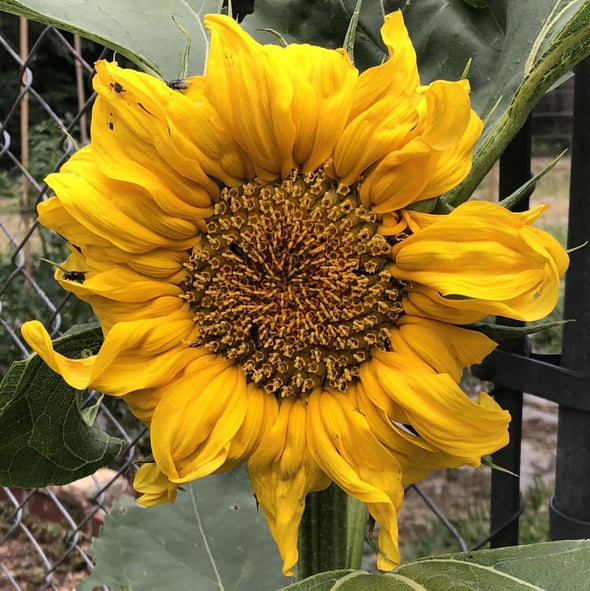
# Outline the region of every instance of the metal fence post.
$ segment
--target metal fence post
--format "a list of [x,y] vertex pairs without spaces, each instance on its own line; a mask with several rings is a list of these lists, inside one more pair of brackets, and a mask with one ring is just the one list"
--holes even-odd
[[[590,412],[561,404],[559,408],[555,493],[550,503],[550,539],[590,538]],[[587,58],[575,68],[574,105],[575,123],[573,127],[568,236],[568,248],[579,246],[590,239],[590,59]],[[590,361],[590,307],[587,302],[590,295],[590,247],[586,246],[571,254],[571,262],[566,278],[564,318],[576,320],[564,325],[561,365],[565,368],[587,374]],[[590,388],[580,394],[590,396]]]
[[[522,510],[519,478],[494,469],[491,476],[490,543],[491,548],[517,545],[519,532],[518,516]],[[505,198],[531,178],[531,118],[524,126],[507,147],[500,160],[499,195],[501,199]],[[520,475],[523,393],[507,386],[497,384],[492,393],[495,399],[502,407],[510,412],[512,418],[509,428],[510,441],[507,446],[493,454],[493,463]],[[526,342],[524,338],[519,338],[502,342],[499,348],[514,354],[524,355],[526,351]],[[503,318],[498,318],[499,323],[517,327],[523,323]],[[528,196],[519,205],[518,210],[528,209]]]

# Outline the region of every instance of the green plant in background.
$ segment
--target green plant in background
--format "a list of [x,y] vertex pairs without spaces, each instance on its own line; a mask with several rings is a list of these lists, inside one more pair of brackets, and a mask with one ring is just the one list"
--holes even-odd
[[[280,30],[288,41],[305,41],[330,47],[339,47],[347,29],[345,46],[352,57],[355,26],[358,40],[354,53],[357,65],[379,64],[384,52],[377,35],[384,13],[403,5],[427,79],[459,79],[468,57],[472,58],[473,103],[483,117],[495,106],[476,156],[472,175],[459,190],[426,203],[422,210],[446,214],[469,197],[472,183],[477,183],[518,128],[538,97],[590,50],[590,10],[588,3],[523,1],[515,5],[468,1],[454,4],[427,0],[421,3],[380,2],[359,12],[360,2],[327,2],[321,5],[306,2],[259,0],[252,15],[243,20],[245,29],[272,28]],[[140,553],[127,554],[122,566],[121,555],[131,544],[109,553],[119,536],[114,515],[111,530],[96,547],[97,572],[87,585],[104,583],[150,589],[174,580],[182,590],[198,580],[201,588],[276,588],[279,584],[260,567],[259,546],[252,550],[248,518],[239,512],[243,501],[212,509],[207,506],[227,485],[234,472],[192,485],[173,507],[154,508],[148,517],[129,508],[128,527],[144,544]],[[121,443],[93,427],[90,412],[76,412],[78,395],[72,387],[57,384],[36,356],[27,362],[12,366],[0,388],[0,424],[8,426],[17,414],[27,417],[16,430],[6,429],[8,443],[5,463],[0,465],[4,482],[29,486],[75,478],[114,458]],[[0,7],[75,30],[113,46],[148,71],[168,79],[177,78],[186,35],[192,40],[190,73],[201,71],[205,47],[200,19],[187,3],[156,2],[143,14],[134,13],[123,32],[103,17],[106,9],[118,13],[120,2],[86,5],[86,11],[72,11],[68,3],[10,2]],[[561,565],[566,553],[579,566],[587,559],[588,547],[578,542],[443,557],[403,565],[386,577],[373,577],[361,572],[339,571],[295,584],[292,589],[381,589],[436,582],[432,589],[476,584],[483,588],[515,588],[545,584],[547,571]],[[66,375],[72,367],[93,369],[89,360],[101,349],[99,332],[78,330],[55,344],[55,354],[46,341],[36,343],[53,367]],[[101,91],[108,101],[132,101],[135,92],[142,92],[140,119],[159,107],[133,80],[146,80],[129,73],[124,85],[104,69]],[[310,563],[299,565],[305,574],[315,555],[335,542],[336,532],[342,534],[346,519],[336,513],[329,523],[321,513],[314,522],[318,537],[303,536],[301,543],[310,549]],[[144,497],[176,496],[176,488],[161,474],[148,474],[142,468]],[[219,518],[234,521],[246,537],[211,543]],[[560,569],[560,589],[578,589],[583,576],[582,568]],[[54,441],[73,433],[76,439],[44,460],[42,442]],[[290,524],[283,515],[269,515],[269,504],[262,504],[270,523],[283,528]],[[354,495],[369,501],[375,512],[379,503],[372,491],[353,490]],[[120,124],[111,111],[99,133],[107,134]],[[67,272],[58,276],[62,282],[71,281],[65,274],[77,271],[77,253],[71,253]],[[135,411],[150,420],[153,408],[136,399]],[[249,255],[236,247],[231,251],[241,264],[250,265]],[[179,530],[169,537],[161,535],[170,519],[175,519]],[[43,419],[52,413],[57,430],[44,429]],[[333,568],[341,564],[333,552],[322,568]],[[195,543],[201,557],[187,556],[188,541]],[[215,12],[219,4],[205,1],[202,8]],[[18,466],[33,463],[38,470],[19,471]],[[183,462],[182,450],[174,447],[175,461]],[[426,218],[410,211],[405,215],[423,222]],[[198,536],[183,533],[188,522]],[[101,221],[99,215],[88,222],[92,228]],[[47,396],[60,388],[62,395],[55,399]],[[69,379],[77,388],[85,380]],[[231,50],[221,57],[231,63]],[[169,23],[161,14],[176,16]],[[256,330],[249,335],[256,346]],[[146,577],[146,563],[154,568]],[[413,467],[418,471],[426,468],[418,463]],[[72,283],[67,287],[84,292]],[[527,55],[523,70],[519,63]],[[162,90],[162,94],[184,89]],[[213,487],[201,495],[202,487]]]
[[[28,167],[28,171],[34,179],[40,182],[51,172],[53,171],[57,163],[63,158],[64,152],[64,137],[63,130],[52,120],[45,120],[38,123],[34,124],[30,131],[30,163]],[[71,115],[66,114],[63,123],[67,128],[68,122],[72,119]]]

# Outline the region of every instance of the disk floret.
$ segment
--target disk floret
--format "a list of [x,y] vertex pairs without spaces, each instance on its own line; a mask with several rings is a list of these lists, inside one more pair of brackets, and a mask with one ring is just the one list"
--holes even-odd
[[389,349],[389,330],[402,314],[402,286],[389,272],[391,244],[377,232],[376,216],[360,203],[355,187],[337,186],[321,168],[311,173],[297,173],[277,184],[252,181],[239,187],[224,188],[197,246],[192,250],[182,297],[190,303],[200,333],[195,344],[240,363],[247,378],[271,393],[282,396],[305,396],[318,387],[330,387],[342,391],[359,375],[359,366],[370,357],[371,348]]

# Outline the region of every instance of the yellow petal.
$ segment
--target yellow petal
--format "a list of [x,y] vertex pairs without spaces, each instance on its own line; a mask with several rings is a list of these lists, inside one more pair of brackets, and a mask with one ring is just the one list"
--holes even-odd
[[163,388],[146,388],[148,389],[135,390],[123,396],[125,402],[134,416],[144,424],[149,429],[151,422],[156,407],[163,395]]
[[343,184],[350,184],[356,181],[365,170],[391,152],[400,149],[414,137],[419,118],[417,109],[420,98],[417,94],[413,96],[400,98],[392,96],[387,96],[360,113],[357,117],[348,123],[341,136],[334,152],[334,172]]
[[[138,164],[147,164],[147,173],[156,172],[156,177],[167,178],[169,187],[191,186],[193,182],[202,188],[201,192],[206,200],[207,193],[214,197],[219,193],[216,185],[205,173],[198,161],[192,160],[177,150],[170,137],[166,108],[168,103],[181,99],[181,95],[156,78],[134,70],[119,68],[116,63],[111,63],[101,60],[96,63],[97,76],[93,79],[93,86],[99,96],[93,109],[92,126],[92,142],[102,148],[110,148],[124,156],[132,154],[130,166],[136,169]],[[99,151],[105,158],[103,163],[113,171],[117,170],[107,152]],[[182,199],[184,195],[181,191],[175,193]],[[228,150],[233,148],[230,142]]]
[[232,440],[225,462],[220,470],[228,470],[247,460],[253,452],[263,445],[267,448],[267,434],[277,419],[279,407],[276,397],[266,392],[253,383],[248,383],[246,389],[247,402],[246,407],[246,415],[239,429]]
[[370,513],[381,525],[378,541],[381,552],[378,557],[378,568],[389,571],[398,564],[400,559],[397,544],[397,515],[402,505],[403,495],[401,468],[396,458],[378,441],[364,417],[355,406],[353,397],[348,394],[316,391],[309,397],[307,435],[309,448],[312,456],[324,472],[347,493],[365,503]]
[[295,165],[308,172],[318,167],[329,158],[348,117],[358,74],[342,50],[334,51],[307,45],[291,45],[283,49],[274,45],[262,46],[249,37],[232,19],[219,15],[208,15],[204,22],[211,33],[211,43],[204,85],[205,95],[217,112],[222,122],[253,162],[257,175],[264,179],[288,176]]
[[[347,120],[353,98],[354,90],[357,79],[357,72],[343,50],[332,51],[306,45],[291,44],[285,48],[282,58],[288,71],[293,87],[293,98],[291,108],[291,115],[296,131],[293,153],[295,163],[301,166],[303,172],[315,170],[330,158]],[[283,50],[269,46],[268,51],[274,51],[277,55],[277,60]]]
[[468,126],[463,134],[456,143],[439,154],[435,169],[427,184],[420,194],[419,200],[424,200],[439,196],[458,185],[467,175],[471,169],[473,152],[476,143],[481,135],[483,128],[483,121],[471,110]]
[[470,324],[480,320],[490,313],[485,308],[490,305],[482,306],[480,300],[443,297],[436,289],[421,285],[411,285],[405,290],[402,302],[404,310],[408,315],[429,318],[452,324]]
[[[56,193],[62,206],[80,225],[125,251],[130,252],[143,252],[158,247],[165,247],[175,250],[185,250],[193,244],[197,231],[194,220],[189,221],[173,215],[167,215],[139,185],[113,181],[101,174],[93,158],[94,151],[85,148],[72,157],[68,167],[63,167],[61,172],[47,176],[47,182]],[[202,218],[206,210],[202,210],[202,215],[192,208],[192,214]]]
[[167,104],[166,111],[170,139],[175,154],[182,155],[184,162],[182,169],[195,161],[210,176],[218,179],[226,185],[233,186],[244,182],[255,175],[252,163],[230,134],[213,108],[204,97],[202,79],[197,83],[191,84],[191,88],[200,88],[200,93],[192,92],[190,99],[178,92],[175,98]]
[[385,16],[384,24],[381,29],[381,35],[389,53],[389,59],[381,65],[365,70],[359,77],[356,88],[353,107],[350,116],[351,120],[361,113],[365,111],[373,104],[389,95],[398,96],[413,94],[420,83],[417,68],[415,51],[406,29],[401,11],[397,11]]
[[257,175],[268,180],[275,178],[281,173],[286,177],[294,165],[292,154],[295,136],[295,127],[291,119],[290,110],[293,93],[292,84],[280,61],[265,51],[263,47],[246,34],[233,19],[219,15],[206,15],[204,24],[211,33],[211,39],[204,83],[204,94],[216,111],[231,135],[244,150],[253,162]]
[[188,362],[203,356],[206,350],[187,346],[194,340],[194,328],[182,312],[170,316],[167,323],[162,323],[161,318],[148,319],[132,322],[119,322],[107,334],[98,354],[80,359],[69,359],[55,351],[48,333],[38,321],[26,322],[21,329],[23,336],[32,349],[42,357],[45,362],[69,384],[74,388],[82,390],[90,387],[107,394],[121,396],[134,390],[158,386],[171,380],[185,367]]
[[509,413],[503,410],[486,395],[481,395],[486,404],[472,402],[458,387],[449,375],[413,371],[409,374],[404,364],[405,358],[396,353],[375,352],[374,358],[363,366],[361,372],[373,372],[384,391],[398,404],[403,407],[409,418],[409,424],[427,441],[441,451],[463,459],[464,463],[477,465],[481,457],[505,446],[508,442],[507,426],[510,419]]
[[247,410],[247,401],[245,377],[239,368],[218,356],[208,355],[190,364],[181,376],[167,386],[154,411],[150,429],[152,451],[157,464],[170,480],[179,483],[187,482],[210,474],[218,470],[225,463],[231,442],[243,423]]
[[123,267],[128,267],[137,273],[149,279],[154,278],[166,283],[177,285],[181,283],[186,274],[186,269],[184,265],[189,260],[189,254],[185,251],[174,251],[162,248],[153,249],[144,253],[135,253],[130,257],[128,252],[112,246],[102,248],[90,245],[82,249],[87,259],[92,266],[97,267],[101,266],[105,270],[114,264]]
[[[369,174],[363,185],[361,195],[365,203],[381,204],[382,212],[395,209],[390,202],[401,203],[398,208],[417,199],[431,177],[435,175],[435,161],[440,151],[450,148],[462,134],[469,116],[469,102],[465,83],[436,81],[426,88],[420,88],[416,62],[416,56],[403,21],[400,11],[387,15],[381,33],[389,51],[389,61],[366,71],[359,77],[350,118],[334,153],[334,171],[343,184],[351,184],[373,165],[378,165]],[[403,164],[404,173],[396,174],[396,168]],[[404,187],[398,187],[400,180],[404,181]],[[382,205],[387,200],[388,206]]]
[[306,438],[306,425],[308,421],[308,412],[303,402],[295,397],[282,399],[277,419],[265,436],[264,440],[248,462],[248,471],[255,495],[263,511],[272,535],[276,542],[283,562],[283,575],[293,576],[292,568],[298,560],[297,540],[299,524],[304,511],[305,499],[307,493],[325,489],[331,481],[322,472],[308,450]]
[[150,463],[141,465],[135,476],[133,484],[134,489],[138,492],[143,493],[137,500],[139,504],[149,507],[155,506],[166,502],[172,503],[176,500],[178,485],[169,481],[169,480],[159,469],[156,464]]
[[473,330],[468,330],[449,324],[426,319],[414,316],[405,315],[391,332],[391,339],[393,350],[404,355],[416,355],[428,364],[438,373],[447,373],[458,383],[465,368],[480,362],[496,347],[496,343],[481,333]]
[[481,121],[470,108],[467,85],[462,82],[436,81],[422,91],[422,101],[417,107],[420,119],[409,142],[389,152],[367,176],[361,187],[361,196],[364,203],[373,205],[375,213],[386,213],[400,209],[411,203],[431,197],[433,188],[446,190],[452,188],[451,181],[458,183],[470,170],[473,146],[481,130]]
[[430,471],[434,470],[459,467],[465,463],[464,459],[441,451],[422,438],[406,430],[397,424],[382,410],[373,404],[373,390],[368,390],[362,381],[357,384],[356,388],[352,388],[350,393],[356,395],[355,399],[359,410],[364,416],[376,438],[381,442],[400,463],[402,470],[402,485],[406,485],[418,482],[427,476]]
[[[131,126],[131,120],[126,116],[119,116],[113,121],[114,116],[110,104],[102,97],[98,97],[93,108],[93,114],[91,126],[92,148],[95,163],[104,176],[121,183],[119,192],[125,194],[126,182],[135,185],[150,196],[157,205],[168,214],[186,219],[202,219],[212,213],[211,198],[220,192],[214,181],[205,176],[197,181],[179,174],[157,151],[154,145],[142,140]],[[149,119],[149,114],[143,114],[145,118]]]
[[63,206],[57,197],[52,197],[46,201],[40,202],[37,207],[40,223],[56,232],[81,249],[90,244],[103,248],[107,248],[112,245],[109,239],[102,237],[81,225]]
[[520,217],[495,204],[484,202],[466,202],[448,215],[440,216],[440,220],[397,244],[393,249],[394,263],[392,273],[398,278],[433,288],[449,299],[454,298],[458,308],[462,299],[476,300],[483,315],[498,314],[527,321],[542,318],[552,310],[557,302],[560,276],[564,273],[568,263],[567,255],[554,239],[546,233],[526,225]]

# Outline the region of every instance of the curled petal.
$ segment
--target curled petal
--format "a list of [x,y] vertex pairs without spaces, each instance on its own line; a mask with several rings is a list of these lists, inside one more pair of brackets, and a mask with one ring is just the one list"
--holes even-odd
[[307,45],[293,45],[283,48],[271,45],[262,46],[249,37],[232,19],[219,15],[208,15],[204,22],[211,33],[211,44],[204,84],[204,93],[228,130],[252,160],[258,177],[270,180],[278,176],[287,177],[294,166],[300,166],[305,170],[312,170],[328,159],[345,124],[352,102],[357,73],[343,50],[333,51]]
[[480,462],[480,458],[505,446],[508,442],[507,426],[510,420],[509,412],[503,410],[488,396],[482,393],[477,403],[473,403],[458,387],[449,375],[430,373],[426,369],[422,372],[415,371],[409,374],[406,367],[404,356],[396,353],[376,352],[374,358],[361,368],[361,380],[366,383],[377,383],[406,413],[410,424],[423,438],[436,448],[446,453],[463,459],[463,463],[477,466]]
[[459,467],[464,464],[464,459],[441,451],[424,439],[408,431],[391,419],[386,412],[374,405],[372,398],[374,390],[367,388],[363,382],[359,382],[357,386],[350,394],[356,393],[356,403],[360,412],[364,415],[366,420],[375,436],[390,452],[399,461],[402,471],[402,485],[406,485],[421,481],[433,470]]
[[[92,142],[97,148],[97,159],[102,171],[113,179],[128,180],[144,177],[140,185],[157,188],[158,179],[165,179],[166,188],[171,190],[152,193],[155,199],[166,198],[160,201],[171,205],[175,203],[182,211],[182,202],[201,198],[202,204],[219,193],[215,184],[205,173],[199,161],[190,158],[190,153],[182,154],[172,142],[166,108],[169,103],[179,100],[179,94],[154,77],[134,70],[119,68],[116,64],[101,60],[96,63],[97,76],[93,80],[93,85],[98,95],[92,118]],[[121,169],[121,156],[129,169],[127,174]],[[227,147],[229,153],[235,145],[230,142]],[[209,132],[203,130],[199,138]]]
[[367,176],[361,187],[362,202],[373,205],[375,213],[388,213],[402,208],[412,203],[435,196],[455,186],[470,171],[473,147],[482,130],[481,121],[470,108],[468,88],[464,81],[456,82],[436,81],[424,90],[422,102],[416,107],[421,117],[409,141],[388,153]]
[[178,485],[170,481],[159,469],[155,463],[146,463],[141,466],[135,476],[133,486],[136,491],[143,494],[137,500],[138,503],[147,507],[155,506],[164,503],[172,503],[176,500]]
[[[58,196],[60,204],[79,226],[126,252],[144,252],[160,247],[182,251],[192,246],[196,232],[195,220],[201,219],[210,213],[210,208],[189,208],[191,222],[183,219],[178,215],[166,213],[145,190],[137,184],[112,180],[102,174],[93,161],[93,153],[87,147],[73,156],[60,173],[49,175],[46,180]],[[38,210],[42,223],[46,223],[45,214],[49,202],[39,204]],[[67,235],[68,239],[77,244],[75,236]],[[126,232],[121,232],[120,228],[125,228]]]
[[268,434],[278,415],[279,407],[276,397],[266,392],[252,383],[248,383],[246,389],[247,400],[246,405],[246,414],[242,424],[232,440],[226,460],[220,470],[228,470],[249,459],[252,453],[264,444],[266,448]]
[[448,374],[458,383],[465,368],[480,362],[496,347],[496,343],[480,332],[469,330],[448,324],[413,316],[405,315],[401,319],[396,328],[391,331],[391,338],[393,350],[407,356],[415,355],[424,361],[438,373]]
[[266,434],[263,443],[252,456],[248,462],[248,472],[255,494],[264,514],[283,561],[283,575],[293,576],[292,568],[298,559],[297,542],[298,529],[305,506],[305,498],[308,493],[324,489],[331,483],[310,454],[306,439],[306,427],[309,420],[308,412],[303,402],[295,397],[282,400],[276,421]]
[[406,29],[401,11],[396,11],[386,16],[381,31],[381,35],[389,53],[389,59],[382,64],[366,70],[360,75],[357,84],[350,116],[351,120],[368,109],[371,105],[388,96],[399,97],[413,94],[420,83],[417,69],[416,54]]
[[347,493],[365,503],[370,513],[381,525],[378,541],[381,552],[378,557],[377,567],[382,570],[392,570],[400,561],[397,543],[397,515],[401,507],[403,496],[401,468],[396,458],[376,438],[365,418],[354,405],[352,398],[346,394],[316,391],[308,398],[309,418],[307,428],[308,443],[311,454],[322,470]]
[[188,362],[204,355],[206,350],[199,348],[188,348],[183,341],[192,342],[195,330],[181,312],[177,319],[172,316],[167,323],[162,323],[161,318],[116,324],[107,334],[98,354],[79,359],[69,359],[55,351],[49,335],[41,323],[37,321],[26,322],[22,327],[21,331],[26,341],[56,373],[60,374],[68,384],[77,389],[83,390],[90,387],[104,393],[119,396],[126,394],[134,390],[158,386],[168,382],[182,370]]
[[495,204],[484,202],[466,202],[451,213],[399,243],[393,249],[394,263],[391,268],[397,278],[433,288],[460,309],[464,300],[470,302],[467,309],[479,308],[481,315],[496,314],[527,321],[537,320],[551,312],[557,302],[560,278],[568,266],[568,255],[550,235],[527,224],[527,220]]
[[152,451],[156,462],[160,469],[174,482],[183,483],[208,475],[220,469],[226,461],[231,442],[242,425],[247,413],[246,380],[238,367],[216,356],[207,355],[190,364],[178,378],[167,385],[154,411],[150,427]]

